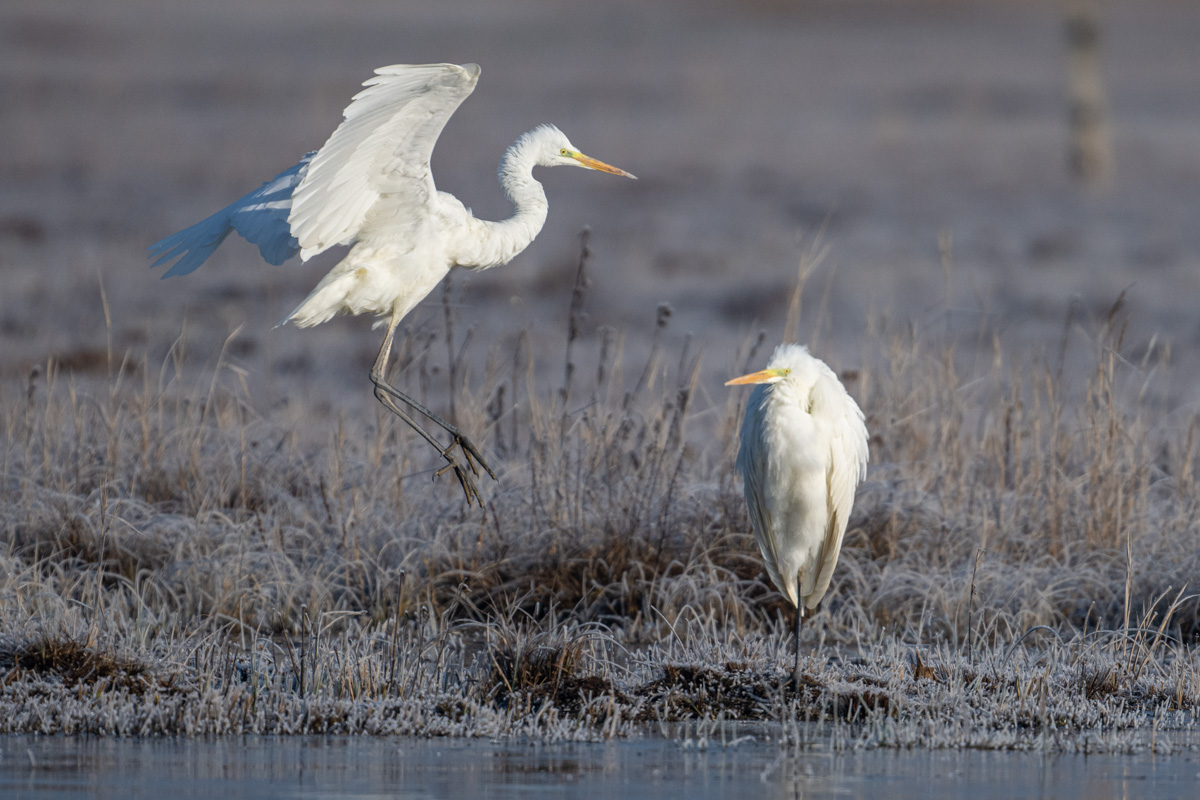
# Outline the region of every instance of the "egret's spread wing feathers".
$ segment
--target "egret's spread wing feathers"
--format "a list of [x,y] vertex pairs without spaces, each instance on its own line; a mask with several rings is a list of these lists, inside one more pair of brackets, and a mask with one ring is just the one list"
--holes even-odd
[[397,65],[379,68],[345,110],[344,119],[312,161],[306,176],[295,192],[288,221],[305,260],[334,245],[347,243],[358,235],[371,208],[385,193],[398,203],[424,209],[436,192],[428,164],[433,147],[449,117],[473,90],[481,70],[475,65],[436,64],[432,65]]
[[280,265],[298,252],[298,244],[289,227],[288,220],[294,190],[303,180],[314,153],[309,153],[300,162],[204,220],[150,246],[149,255],[155,259],[152,268],[179,258],[163,277],[185,275],[197,269],[234,230],[259,248],[263,259],[274,265]]
[[828,427],[828,448],[826,478],[828,498],[829,525],[817,559],[818,570],[813,586],[812,596],[819,600],[828,589],[837,561],[853,504],[856,487],[865,478],[868,460],[868,436],[862,412],[837,379],[831,369],[815,383],[812,395],[812,414],[821,418]]

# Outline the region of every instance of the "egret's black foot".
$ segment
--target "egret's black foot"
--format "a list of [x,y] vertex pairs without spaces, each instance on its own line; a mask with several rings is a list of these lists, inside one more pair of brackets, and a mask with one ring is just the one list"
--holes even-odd
[[[477,461],[494,480],[496,476],[480,456],[477,450],[469,440],[456,436],[452,444],[440,453],[448,463],[434,473],[434,477],[439,478],[448,471],[452,470],[464,493],[466,501],[469,507],[473,502],[482,507],[482,499],[473,477],[480,475],[475,463]],[[463,467],[451,452],[456,446],[460,448],[468,468]]]
[[818,687],[822,684],[810,676],[806,676],[802,674],[793,673],[785,678],[783,682],[783,687],[786,693],[790,694],[794,693],[798,695],[807,688],[812,687]]
[[[475,445],[454,426],[439,418],[423,406],[389,385],[373,372],[372,379],[375,386],[374,396],[390,411],[411,427],[420,436],[437,449],[447,464],[434,473],[435,479],[452,469],[464,493],[468,506],[477,502],[482,509],[482,498],[472,477],[479,475],[480,465],[494,481],[496,476]],[[452,435],[452,442],[445,448],[398,405],[398,401],[407,404]],[[456,447],[460,449],[465,468],[453,452]]]
[[456,429],[448,429],[454,438],[452,444],[447,448],[447,452],[457,445],[461,450],[469,468],[475,476],[480,475],[476,463],[495,481],[496,476],[472,441]]

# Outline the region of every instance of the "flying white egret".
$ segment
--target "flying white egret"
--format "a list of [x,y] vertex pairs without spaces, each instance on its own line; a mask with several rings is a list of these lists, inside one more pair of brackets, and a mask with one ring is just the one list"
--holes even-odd
[[799,635],[804,609],[814,610],[827,590],[836,565],[857,486],[865,477],[868,458],[868,435],[862,412],[831,369],[802,346],[784,343],[776,348],[766,369],[727,381],[726,385],[758,384],[747,402],[736,465],[744,479],[744,492],[754,533],[773,584],[796,606],[794,680],[798,688],[800,679]]
[[[584,167],[633,178],[629,173],[580,153],[557,127],[545,124],[519,137],[500,159],[499,181],[516,211],[504,221],[479,220],[454,196],[436,189],[430,170],[431,150],[450,116],[475,87],[481,70],[477,65],[430,64],[381,66],[344,111],[344,120],[320,149],[304,156],[300,162],[207,219],[149,247],[154,267],[175,261],[163,278],[187,274],[198,268],[233,230],[258,246],[263,259],[277,265],[299,253],[303,261],[337,245],[352,245],[348,253],[283,321],[307,328],[340,314],[378,314],[387,331],[370,374],[376,398],[438,450],[447,462],[437,476],[452,468],[469,502],[481,500],[473,480],[451,451],[458,446],[471,473],[477,476],[476,461],[495,478],[476,447],[463,433],[387,382],[385,376],[394,335],[400,320],[456,266],[482,270],[508,262],[530,244],[546,221],[548,204],[542,185],[532,177],[532,167],[567,165]],[[425,416],[453,436],[445,449],[398,404],[398,400]]]

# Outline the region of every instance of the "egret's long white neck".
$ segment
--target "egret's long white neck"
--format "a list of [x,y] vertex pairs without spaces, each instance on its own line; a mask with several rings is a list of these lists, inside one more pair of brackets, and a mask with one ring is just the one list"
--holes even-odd
[[506,263],[527,247],[539,233],[547,218],[548,203],[543,187],[532,175],[532,168],[536,166],[538,149],[534,140],[540,131],[536,130],[522,135],[506,151],[500,162],[498,170],[499,181],[506,195],[515,206],[515,214],[504,221],[483,222],[488,240],[487,255],[480,267],[488,267]]

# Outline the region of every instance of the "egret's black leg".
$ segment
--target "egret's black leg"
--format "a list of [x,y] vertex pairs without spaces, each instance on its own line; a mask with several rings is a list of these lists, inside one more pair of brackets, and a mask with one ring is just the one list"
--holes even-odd
[[444,420],[421,404],[389,384],[373,372],[372,379],[378,392],[382,391],[391,397],[408,405],[450,434],[454,440],[448,449],[452,449],[456,444],[461,447],[469,467],[475,475],[479,474],[473,462],[477,462],[495,480],[495,475],[471,440],[454,425]]
[[[370,375],[375,388],[375,397],[435,448],[448,463],[434,474],[440,476],[452,468],[464,492],[468,505],[474,501],[482,505],[481,497],[471,475],[478,475],[476,460],[492,478],[497,478],[474,444],[456,427],[446,422],[419,403],[386,382],[385,373],[393,338],[399,319],[391,321]],[[445,448],[430,434],[397,405],[397,400],[408,405],[448,432],[453,438],[451,444]],[[470,475],[452,453],[455,446],[461,448]]]
[[795,620],[794,641],[794,661],[792,679],[793,686],[798,693],[801,683],[800,637],[801,629],[801,623],[803,615],[803,603],[796,610]]

